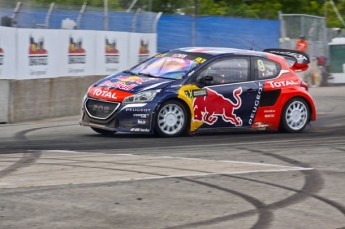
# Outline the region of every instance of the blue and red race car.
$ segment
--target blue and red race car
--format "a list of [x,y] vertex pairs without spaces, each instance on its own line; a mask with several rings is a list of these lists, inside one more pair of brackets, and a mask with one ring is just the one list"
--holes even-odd
[[91,127],[96,132],[107,135],[120,131],[148,133],[155,133],[161,136],[172,137],[186,133],[190,134],[202,129],[223,128],[242,128],[271,129],[286,132],[302,132],[309,122],[316,120],[316,110],[314,102],[308,91],[308,87],[295,72],[306,70],[310,61],[309,56],[305,53],[293,50],[279,49],[267,49],[262,52],[247,50],[224,48],[192,48],[176,49],[158,54],[127,70],[102,79],[90,87],[83,100],[81,121],[79,125]]

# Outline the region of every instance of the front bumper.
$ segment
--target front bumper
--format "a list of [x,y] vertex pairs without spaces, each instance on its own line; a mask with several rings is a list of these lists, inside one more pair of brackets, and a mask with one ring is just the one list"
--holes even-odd
[[[79,123],[81,126],[85,126],[113,131],[135,132],[148,133],[153,133],[153,121],[156,104],[152,102],[148,103],[126,104],[119,104],[115,111],[108,116],[100,114],[95,115],[90,112],[90,108],[87,107],[86,103],[89,98],[84,101],[82,109],[81,116]],[[104,105],[106,101],[98,100]]]

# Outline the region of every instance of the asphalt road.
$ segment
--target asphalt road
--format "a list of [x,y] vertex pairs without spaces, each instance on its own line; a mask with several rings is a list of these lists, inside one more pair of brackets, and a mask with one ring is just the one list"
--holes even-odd
[[310,88],[317,106],[318,118],[301,134],[284,134],[273,131],[233,131],[201,132],[192,137],[168,138],[160,138],[148,135],[118,133],[111,137],[100,136],[88,128],[78,126],[78,116],[13,124],[0,125],[0,229],[17,228],[99,228],[144,229],[167,228],[256,229],[268,228],[277,229],[345,229],[345,87]]

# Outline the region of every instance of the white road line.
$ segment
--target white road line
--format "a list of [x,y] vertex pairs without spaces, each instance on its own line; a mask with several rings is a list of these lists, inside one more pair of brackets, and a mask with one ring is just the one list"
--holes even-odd
[[[145,155],[125,154],[109,154],[100,152],[94,153],[96,152],[92,152],[92,154],[100,154],[110,156],[121,156],[142,157],[161,158],[176,159],[187,160],[208,161],[224,163],[230,163],[245,164],[250,165],[271,166],[278,166],[283,168],[287,168],[289,170],[312,170],[313,168],[296,167],[273,164],[265,163],[246,162],[242,161],[222,160],[207,159],[197,158],[177,157],[169,156],[165,156]],[[41,151],[42,153],[46,152],[61,153],[85,154],[89,154],[91,153],[84,152],[72,151],[60,150],[62,151],[56,150],[44,150],[46,151]]]

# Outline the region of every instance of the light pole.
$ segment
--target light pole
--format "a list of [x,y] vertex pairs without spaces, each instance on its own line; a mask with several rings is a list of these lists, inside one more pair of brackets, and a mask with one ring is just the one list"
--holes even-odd
[[104,0],[104,30],[107,31],[108,31],[108,0]]

